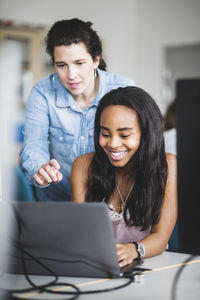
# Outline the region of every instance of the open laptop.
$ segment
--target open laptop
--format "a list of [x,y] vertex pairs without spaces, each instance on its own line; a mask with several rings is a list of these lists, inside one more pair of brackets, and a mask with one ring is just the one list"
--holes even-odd
[[[9,263],[6,267],[6,273],[18,273],[23,274],[24,272],[22,265],[21,251],[19,245],[19,238],[22,238],[24,250],[36,258],[59,276],[66,276],[115,278],[123,276],[123,271],[127,271],[127,267],[121,270],[118,263],[112,226],[106,205],[103,203],[75,203],[69,202],[65,203],[61,202],[20,202],[12,204],[14,222],[12,235],[9,253]],[[46,269],[37,263],[29,255],[25,254],[25,261],[28,274],[45,275],[51,275]]]

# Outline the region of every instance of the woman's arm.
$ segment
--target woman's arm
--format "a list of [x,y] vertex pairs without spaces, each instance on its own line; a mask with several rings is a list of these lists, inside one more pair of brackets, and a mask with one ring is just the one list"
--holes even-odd
[[159,254],[165,250],[175,225],[177,218],[178,211],[177,190],[177,163],[176,156],[170,153],[166,154],[167,158],[168,168],[168,175],[163,204],[161,210],[161,214],[158,223],[153,226],[151,232],[149,236],[142,240],[146,250],[146,257],[148,257]]
[[78,157],[74,162],[72,166],[70,178],[71,190],[71,201],[78,202],[85,202],[85,198],[87,191],[88,172],[91,160],[94,154],[95,153],[88,153]]
[[[176,156],[172,154],[166,154],[167,158],[168,168],[168,175],[163,204],[161,210],[160,217],[158,223],[153,226],[150,235],[141,240],[141,241],[145,248],[145,257],[150,257],[162,253],[166,248],[176,222],[177,218],[177,167]],[[117,244],[117,252],[119,260],[122,260],[119,266],[123,266],[129,263],[131,263],[132,259],[136,258],[137,256],[136,246],[133,244]]]
[[[41,90],[40,83],[37,83],[31,91],[26,107],[26,118],[24,130],[24,141],[23,146],[20,152],[20,164],[26,176],[26,178],[30,184],[37,185],[37,183],[33,177],[43,165],[50,161],[49,144],[48,137],[49,139],[49,110],[46,96],[45,91]],[[38,182],[39,186],[41,184]]]

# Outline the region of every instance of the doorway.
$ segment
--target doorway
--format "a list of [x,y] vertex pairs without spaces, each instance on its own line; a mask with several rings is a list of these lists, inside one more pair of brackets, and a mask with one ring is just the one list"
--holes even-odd
[[164,52],[164,64],[163,81],[162,94],[164,109],[165,111],[168,106],[175,98],[176,81],[177,79],[192,78],[200,77],[200,44],[194,44],[190,45],[175,46],[165,47]]

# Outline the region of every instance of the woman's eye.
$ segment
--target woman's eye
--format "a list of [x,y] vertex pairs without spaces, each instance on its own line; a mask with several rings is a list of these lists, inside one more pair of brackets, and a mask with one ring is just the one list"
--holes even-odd
[[57,68],[62,68],[66,65],[62,64],[57,65]]
[[121,139],[122,137],[124,139],[129,137],[131,135],[121,135]]
[[100,134],[104,137],[108,137],[109,135],[110,134],[102,133]]

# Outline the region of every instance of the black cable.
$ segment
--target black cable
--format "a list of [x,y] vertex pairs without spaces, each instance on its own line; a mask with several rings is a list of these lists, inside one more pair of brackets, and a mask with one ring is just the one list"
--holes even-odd
[[[68,300],[73,299],[77,299],[80,295],[91,294],[103,293],[120,289],[121,288],[125,287],[132,283],[134,280],[134,276],[138,274],[135,274],[131,277],[125,277],[129,280],[124,283],[115,287],[105,289],[95,290],[89,290],[77,292],[69,291],[70,292],[63,291],[59,291],[51,290],[47,288],[44,288],[42,292],[44,291],[47,293],[57,294],[64,295],[74,295],[76,296],[69,298],[65,298]],[[55,287],[56,286],[62,286],[66,284],[64,283],[56,283]],[[11,295],[15,298],[18,299],[19,299],[18,296]],[[19,293],[19,290],[18,292],[16,291],[15,293]],[[27,299],[31,299],[30,297]],[[13,294],[13,291],[12,292]]]
[[[59,259],[44,257],[39,257],[37,258],[24,249],[23,248],[24,253],[31,258],[41,265],[51,273],[53,274],[51,275],[58,276],[48,268],[45,264],[41,262],[41,260],[45,260],[50,261],[62,263],[83,263],[98,270],[105,272],[105,268],[101,267],[95,263],[94,263],[83,258],[66,260],[67,259]],[[138,267],[135,266],[141,265],[137,263],[127,270],[128,271],[123,272],[123,277],[127,277],[132,274],[133,271],[138,272],[148,271],[151,269],[147,268],[149,269]],[[17,248],[20,250],[21,250],[21,248],[18,242],[14,241],[12,241],[12,244]],[[19,255],[9,254],[13,257],[17,259],[20,259]],[[117,274],[113,273],[111,274],[115,276],[115,278],[118,278],[120,276]],[[106,278],[110,278],[109,276]]]
[[22,226],[21,228],[22,221],[19,215],[16,210],[15,214],[16,213],[17,222],[19,235],[19,245],[21,252],[21,257],[22,265],[24,272],[25,277],[31,286],[38,289],[39,287],[41,288],[44,286],[54,284],[58,281],[58,275],[54,272],[51,270],[45,265],[36,258],[29,253],[27,253],[28,255],[29,256],[37,262],[43,267],[51,274],[55,277],[55,279],[47,284],[39,286],[35,285],[30,279],[28,275],[25,260],[25,255],[24,257],[25,251],[23,243]]
[[[37,290],[39,290],[39,292],[45,291],[45,288],[52,286],[65,286],[74,288],[77,291],[73,294],[75,294],[75,296],[71,298],[67,298],[68,300],[72,299],[76,299],[79,295],[79,291],[80,291],[75,285],[68,283],[63,283],[57,282],[58,278],[58,276],[36,258],[24,249],[22,245],[22,248],[21,249],[17,242],[14,242],[16,247],[22,251],[28,256],[29,256],[35,261],[45,268],[46,269],[56,277],[56,279],[44,285],[35,285],[34,283],[34,287],[23,289],[11,290],[7,290],[7,292],[12,293],[24,293],[31,292]],[[33,286],[33,282],[28,277],[28,281],[31,286]],[[25,270],[24,275],[27,280],[27,278],[28,274],[27,274]],[[18,296],[16,296],[12,295],[13,298],[17,298],[18,300]],[[50,293],[51,292],[50,290],[46,291],[46,292]],[[52,292],[55,293],[57,292]]]
[[[97,263],[86,260],[88,259],[80,258],[72,259],[68,260],[64,259],[60,259],[45,257],[38,257],[37,260],[39,260],[41,264],[43,264],[45,266],[40,260],[43,260],[62,263],[82,263],[91,267],[95,269],[100,271],[105,272],[105,268],[102,267],[97,264]],[[119,275],[114,273],[112,273],[113,276],[118,277],[119,277]],[[27,254],[33,258],[34,257],[27,252],[24,252]],[[16,255],[12,255],[13,257],[18,258],[20,257]],[[35,257],[34,259],[36,259]]]
[[[134,281],[134,276],[136,275],[141,274],[140,272],[144,270],[139,268],[138,268],[134,269],[134,270],[138,272],[133,275],[130,274],[123,278],[127,278],[128,280],[126,283],[116,287],[107,289],[90,291],[83,291],[85,292],[79,291],[79,294],[84,294],[99,293],[111,291],[117,289],[122,288],[128,285],[132,282]],[[44,259],[52,261],[62,262],[66,263],[67,262],[71,263],[75,262],[79,262],[84,263],[87,265],[94,267],[99,270],[104,271],[104,269],[95,265],[90,262],[79,259],[80,260],[69,260],[71,261],[55,259],[48,258],[44,258],[40,257],[39,259]],[[41,286],[44,291],[51,293],[66,294],[66,292],[60,292],[52,291],[48,289],[45,289],[49,286],[46,285],[48,284]],[[33,256],[25,250],[23,250],[25,253],[33,259],[35,260],[39,260]],[[35,290],[33,288],[29,288],[29,289],[19,291],[19,290],[13,291],[16,292],[22,292]],[[57,283],[56,286],[59,285],[65,285],[67,284],[65,283]],[[74,294],[77,292],[67,292],[67,294]],[[53,285],[54,287],[54,283],[52,283],[48,285],[51,286]],[[38,289],[38,286],[33,287]],[[20,248],[20,247],[16,245],[16,247]],[[67,285],[70,285],[69,282]],[[15,244],[17,244],[16,241]],[[41,263],[40,260],[39,263]]]
[[[31,257],[34,260],[40,264],[45,268],[51,273],[52,271],[45,265],[40,261],[41,259],[46,260],[44,259],[55,262],[70,263],[75,263],[80,262],[95,268],[102,271],[106,271],[104,269],[98,266],[97,265],[82,259],[70,260],[66,260],[56,259],[41,257],[37,258],[32,255],[27,251],[25,249],[23,250],[26,255]],[[139,267],[133,267],[133,269],[131,269],[125,272],[124,273],[122,278],[131,278],[129,279],[133,281],[132,274],[133,270],[135,272],[134,275],[139,275],[144,271],[151,270]],[[18,290],[13,290],[13,292],[28,292],[34,290],[34,288],[26,288],[28,289]],[[17,242],[16,241],[12,241],[12,242],[16,248],[21,249]],[[15,255],[11,255],[14,257],[19,259],[19,256]],[[56,282],[52,281],[50,284],[51,285],[52,285]],[[66,285],[64,284],[60,284],[59,282],[59,285]],[[115,274],[112,274],[117,276],[115,277],[119,277]],[[129,284],[128,282],[125,286]],[[68,285],[70,285],[69,282]],[[119,289],[121,287],[120,285]]]
[[182,273],[184,268],[186,267],[187,263],[191,261],[196,255],[190,255],[189,258],[186,259],[183,263],[183,264],[178,270],[176,274],[173,282],[171,294],[171,298],[172,300],[176,300],[176,293],[178,281],[180,278],[181,273]]
[[[103,272],[106,273],[105,268],[100,266],[95,262],[88,261],[88,259],[84,258],[77,258],[71,259],[65,260],[67,259],[61,259],[45,257],[37,257],[37,258],[32,255],[23,248],[24,253],[36,261],[46,269],[47,269],[50,274],[51,272],[53,276],[58,276],[48,268],[45,264],[41,262],[41,260],[44,261],[44,260],[49,261],[63,263],[82,263],[88,266]],[[133,263],[130,266],[126,272],[126,270],[122,271],[124,276],[125,274],[127,276],[132,274],[132,271],[136,271],[141,272],[146,271],[151,269],[146,269],[139,267],[140,268],[136,267],[142,264],[142,262],[138,263],[138,261]],[[16,241],[11,241],[13,242],[15,247],[21,250],[21,248],[20,244]],[[112,277],[118,278],[119,276],[120,275],[112,272]],[[21,258],[17,255],[14,255],[10,254],[15,258],[19,259]],[[111,278],[111,275],[110,277],[108,273],[107,275],[107,278]],[[125,266],[124,270],[126,268]]]
[[[134,279],[135,275],[139,275],[137,274],[132,275],[134,276],[124,277],[129,280],[124,283],[115,287],[103,289],[97,290],[92,290],[80,291],[79,295],[90,294],[102,293],[116,290],[127,286],[133,282],[134,282]],[[65,292],[57,292],[60,294],[65,294]],[[70,294],[74,294],[74,292],[69,292]],[[46,291],[49,291],[47,288]],[[51,292],[54,293],[54,291]]]

